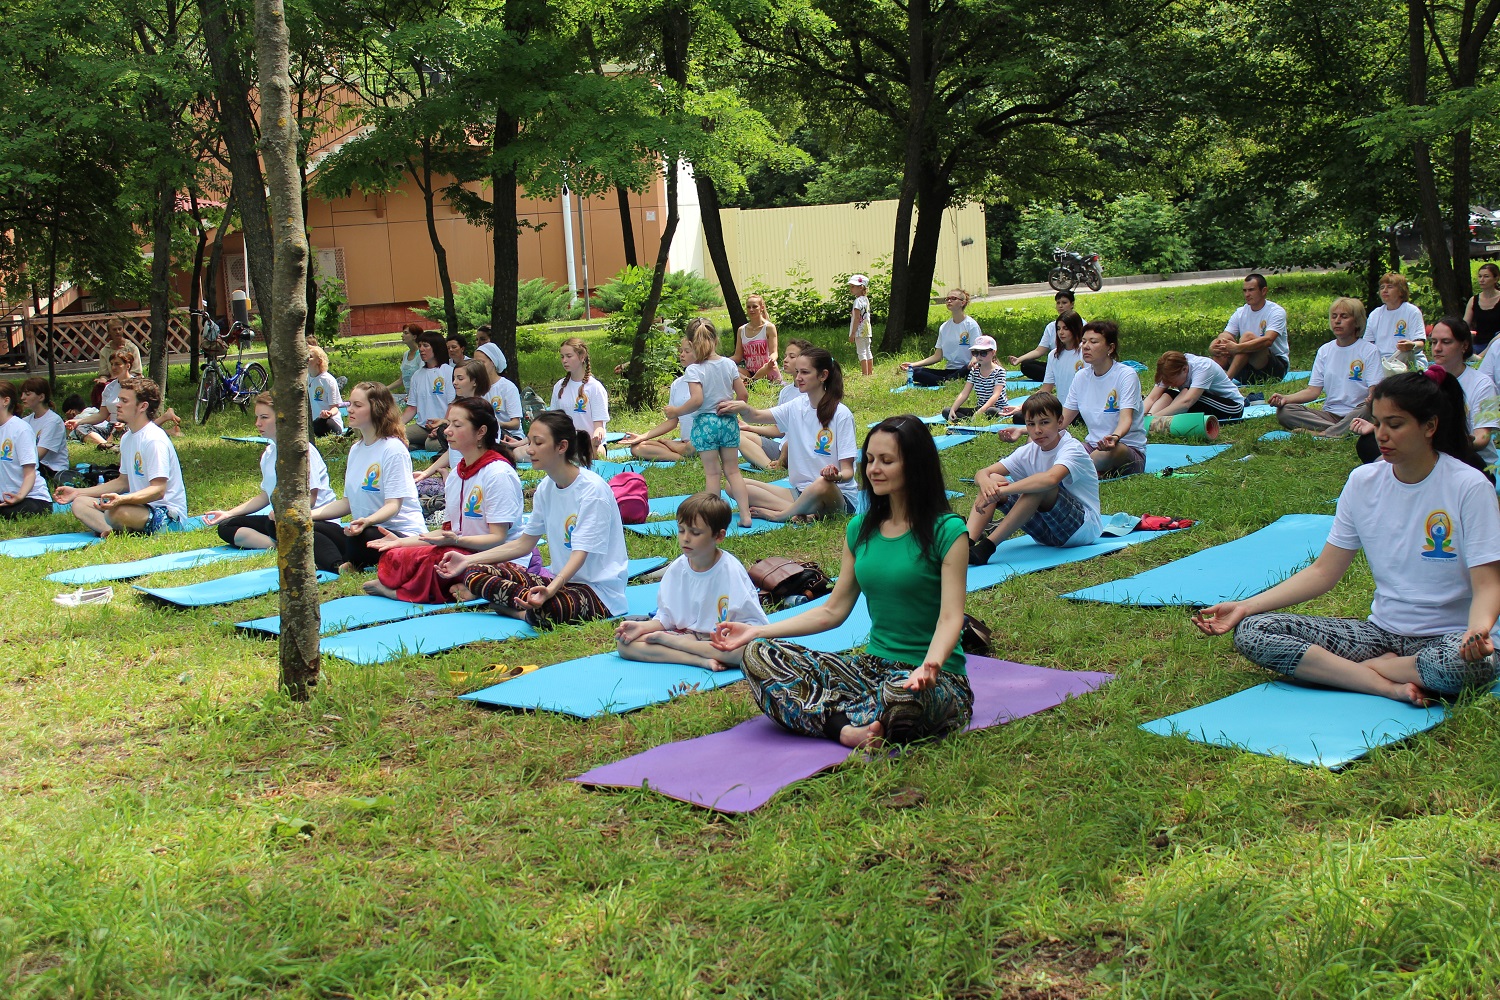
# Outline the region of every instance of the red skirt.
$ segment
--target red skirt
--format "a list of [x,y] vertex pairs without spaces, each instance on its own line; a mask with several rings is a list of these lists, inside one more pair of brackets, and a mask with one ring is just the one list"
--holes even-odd
[[467,550],[454,546],[423,545],[389,549],[381,555],[377,569],[377,575],[380,583],[396,592],[398,599],[413,603],[447,603],[452,601],[450,583],[441,579],[437,572],[437,565],[447,552],[466,553]]

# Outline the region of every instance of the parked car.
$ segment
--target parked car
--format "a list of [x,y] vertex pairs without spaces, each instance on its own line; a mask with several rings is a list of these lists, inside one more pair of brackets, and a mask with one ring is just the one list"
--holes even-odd
[[[1489,260],[1500,259],[1500,217],[1495,212],[1481,206],[1471,206],[1469,221],[1469,255],[1471,259]],[[1398,252],[1403,259],[1412,260],[1418,258],[1423,252],[1420,228],[1414,218],[1397,224],[1392,229],[1392,234],[1396,241]],[[1444,232],[1451,240],[1451,229],[1445,225]]]

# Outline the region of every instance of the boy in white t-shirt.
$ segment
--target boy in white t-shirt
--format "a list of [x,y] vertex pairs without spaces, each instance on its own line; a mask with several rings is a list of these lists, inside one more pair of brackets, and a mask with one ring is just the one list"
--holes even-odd
[[741,651],[726,652],[716,649],[709,641],[716,626],[725,621],[765,624],[769,623],[746,569],[732,554],[719,549],[731,521],[732,509],[721,496],[700,492],[684,500],[677,510],[678,540],[682,555],[669,566],[660,583],[657,612],[650,620],[622,622],[616,631],[618,653],[624,658],[644,662],[681,663],[717,671],[739,666]]
[[133,376],[121,383],[116,412],[128,430],[120,442],[121,474],[105,483],[82,490],[62,485],[53,494],[59,503],[71,503],[73,515],[89,529],[104,538],[118,529],[147,535],[168,529],[187,519],[187,499],[177,455],[168,434],[153,422],[161,401],[160,390],[152,380]]
[[[1041,544],[1056,547],[1080,546],[1096,541],[1102,530],[1097,469],[1090,455],[1079,442],[1065,431],[1062,403],[1053,394],[1039,391],[1027,397],[1021,406],[1029,442],[1000,461],[977,472],[975,480],[980,492],[968,520],[971,565],[985,565],[1001,542],[1021,530]],[[1000,436],[1014,440],[1020,428],[1007,428]],[[991,518],[997,509],[1004,515],[992,525]]]
[[1252,273],[1243,280],[1242,290],[1245,304],[1232,315],[1224,330],[1210,345],[1210,357],[1226,371],[1229,377],[1244,383],[1278,382],[1284,378],[1289,368],[1289,350],[1286,312],[1282,307],[1267,299],[1267,282],[1263,275]]
[[869,278],[861,274],[855,274],[849,278],[848,288],[853,301],[851,310],[848,340],[854,345],[863,376],[873,375],[873,355],[871,347],[871,334],[870,303],[868,297]]

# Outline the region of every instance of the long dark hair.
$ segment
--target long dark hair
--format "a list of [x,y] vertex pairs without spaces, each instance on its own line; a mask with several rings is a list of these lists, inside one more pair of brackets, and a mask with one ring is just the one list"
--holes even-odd
[[1456,316],[1447,316],[1437,322],[1434,326],[1440,325],[1448,327],[1455,339],[1463,349],[1463,355],[1466,360],[1474,355],[1472,330],[1466,321]]
[[801,357],[813,365],[815,372],[821,373],[826,372],[828,377],[823,383],[823,395],[817,407],[817,416],[820,424],[824,427],[831,427],[838,406],[842,401],[844,393],[844,381],[840,365],[827,350],[817,347],[812,347],[802,352]]
[[1483,472],[1485,465],[1475,452],[1467,428],[1464,393],[1458,378],[1438,365],[1431,365],[1426,372],[1401,374],[1386,377],[1375,386],[1372,392],[1372,400],[1387,399],[1419,422],[1424,423],[1435,418],[1438,423],[1432,441],[1433,448]]
[[864,473],[871,439],[876,433],[887,433],[895,437],[903,465],[905,498],[909,525],[923,555],[935,563],[941,563],[944,554],[935,552],[935,526],[941,517],[952,513],[946,490],[939,454],[929,430],[917,417],[907,414],[884,419],[869,431],[861,448],[859,479],[867,510],[855,542],[855,549],[866,544],[892,515],[889,497],[875,495]]
[[[1073,336],[1074,345],[1072,350],[1079,350],[1084,324],[1082,317],[1076,311],[1070,310],[1058,316],[1054,332],[1066,328]],[[1059,357],[1063,349],[1061,339],[1055,337],[1054,357]]]
[[532,422],[533,426],[539,422],[547,428],[555,442],[568,442],[568,448],[565,456],[568,461],[584,468],[590,468],[593,457],[593,441],[589,432],[577,429],[569,415],[560,410],[548,410],[540,412]]
[[433,355],[433,364],[424,367],[440,367],[447,363],[447,353],[446,342],[442,334],[435,330],[425,331],[418,336],[418,349],[423,342],[430,347]]

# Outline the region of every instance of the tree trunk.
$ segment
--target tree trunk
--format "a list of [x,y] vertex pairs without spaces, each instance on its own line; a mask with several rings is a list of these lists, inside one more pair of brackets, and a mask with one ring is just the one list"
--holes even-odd
[[[493,200],[491,233],[493,242],[494,274],[491,320],[491,337],[509,361],[503,376],[510,377],[519,387],[521,383],[520,361],[516,344],[519,267],[517,177],[513,168],[492,175],[491,182]],[[497,155],[519,138],[519,121],[501,108],[496,114],[493,148]]]
[[[268,302],[272,293],[274,244],[266,195],[266,184],[257,147],[256,118],[248,101],[253,89],[245,57],[237,42],[227,0],[198,0],[205,42],[213,72],[223,135],[229,154],[234,194],[242,222],[248,275],[254,302]],[[261,314],[262,335],[269,344],[272,331],[270,309]]]
[[952,195],[951,186],[944,180],[930,176],[930,172],[925,169],[918,176],[917,220],[912,238],[908,268],[908,291],[903,325],[906,331],[919,332],[927,327],[931,308],[930,295],[935,274],[937,256],[940,240],[942,219]]
[[710,177],[695,170],[695,184],[699,198],[703,231],[710,258],[715,270],[730,318],[731,327],[737,330],[748,322],[729,262],[720,212],[720,203],[715,184]]
[[208,242],[204,222],[200,214],[195,190],[189,188],[189,197],[197,235],[189,294],[189,385],[197,385],[200,346],[201,318],[194,313],[200,308],[203,292],[203,282],[206,250]]
[[881,339],[880,350],[888,352],[898,351],[904,338],[913,290],[910,271],[912,220],[918,193],[918,180],[925,153],[925,130],[931,98],[931,81],[927,80],[926,0],[912,0],[906,5],[908,25],[908,82],[910,101],[904,145],[902,181],[893,236],[890,291],[885,330]]
[[[316,310],[319,292],[317,287],[314,251],[309,243],[305,285],[305,297],[306,305],[303,329],[306,336],[314,336],[316,332]],[[299,144],[298,153],[300,164],[299,174],[300,184],[300,200],[304,221],[307,217],[308,197],[308,189],[306,171],[306,146]],[[298,119],[302,117],[302,106],[299,94],[298,109]]]
[[308,464],[307,346],[301,333],[307,310],[306,287],[309,248],[302,209],[297,155],[299,134],[288,73],[290,44],[282,0],[255,0],[255,46],[260,75],[260,98],[263,124],[260,151],[264,160],[275,227],[271,299],[263,302],[263,313],[271,316],[268,350],[273,374],[272,389],[278,418],[276,472],[277,482],[272,499],[276,515],[281,617],[280,651],[281,685],[295,701],[307,700],[309,685],[316,682],[320,664],[320,623],[318,583],[314,564]]
[[633,215],[631,211],[629,200],[629,190],[623,185],[616,185],[616,191],[619,214],[621,223],[625,263],[628,268],[638,266],[638,259],[633,224]]
[[[203,298],[206,302],[205,310],[212,319],[218,317],[218,279],[222,269],[223,244],[234,210],[235,199],[232,182],[231,188],[219,226],[215,229],[215,235],[210,253],[203,293]],[[197,385],[196,378],[193,384]]]
[[637,409],[649,407],[655,403],[656,387],[647,383],[645,371],[645,362],[651,328],[654,323],[664,283],[672,239],[679,221],[678,204],[678,160],[672,159],[667,162],[666,187],[668,212],[655,263],[651,287],[642,309],[632,346],[631,356],[627,372],[627,407]]
[[164,396],[167,388],[167,337],[170,318],[171,292],[170,284],[172,247],[172,226],[176,205],[177,189],[171,180],[163,180],[159,185],[156,204],[152,215],[153,249],[150,296],[150,333],[148,371],[149,377],[161,388]]
[[[1436,178],[1428,143],[1421,139],[1413,141],[1413,161],[1419,196],[1419,218],[1423,244],[1431,263],[1433,283],[1439,294],[1445,311],[1453,311],[1451,300],[1455,297],[1456,281],[1453,272],[1451,249],[1443,233],[1443,219]],[[1428,57],[1426,47],[1426,28],[1424,14],[1424,0],[1408,0],[1409,62],[1408,105],[1418,108],[1427,104]]]
[[432,178],[430,144],[424,140],[422,146],[420,176],[416,178],[423,195],[426,221],[429,238],[435,257],[443,300],[447,334],[450,338],[459,334],[459,328],[456,306],[446,250],[436,228],[434,192]]
[[1469,226],[1471,183],[1472,131],[1464,127],[1452,135],[1452,151],[1450,156],[1451,194],[1451,218],[1452,287],[1442,297],[1445,315],[1462,316],[1472,293],[1472,272],[1469,249]]

